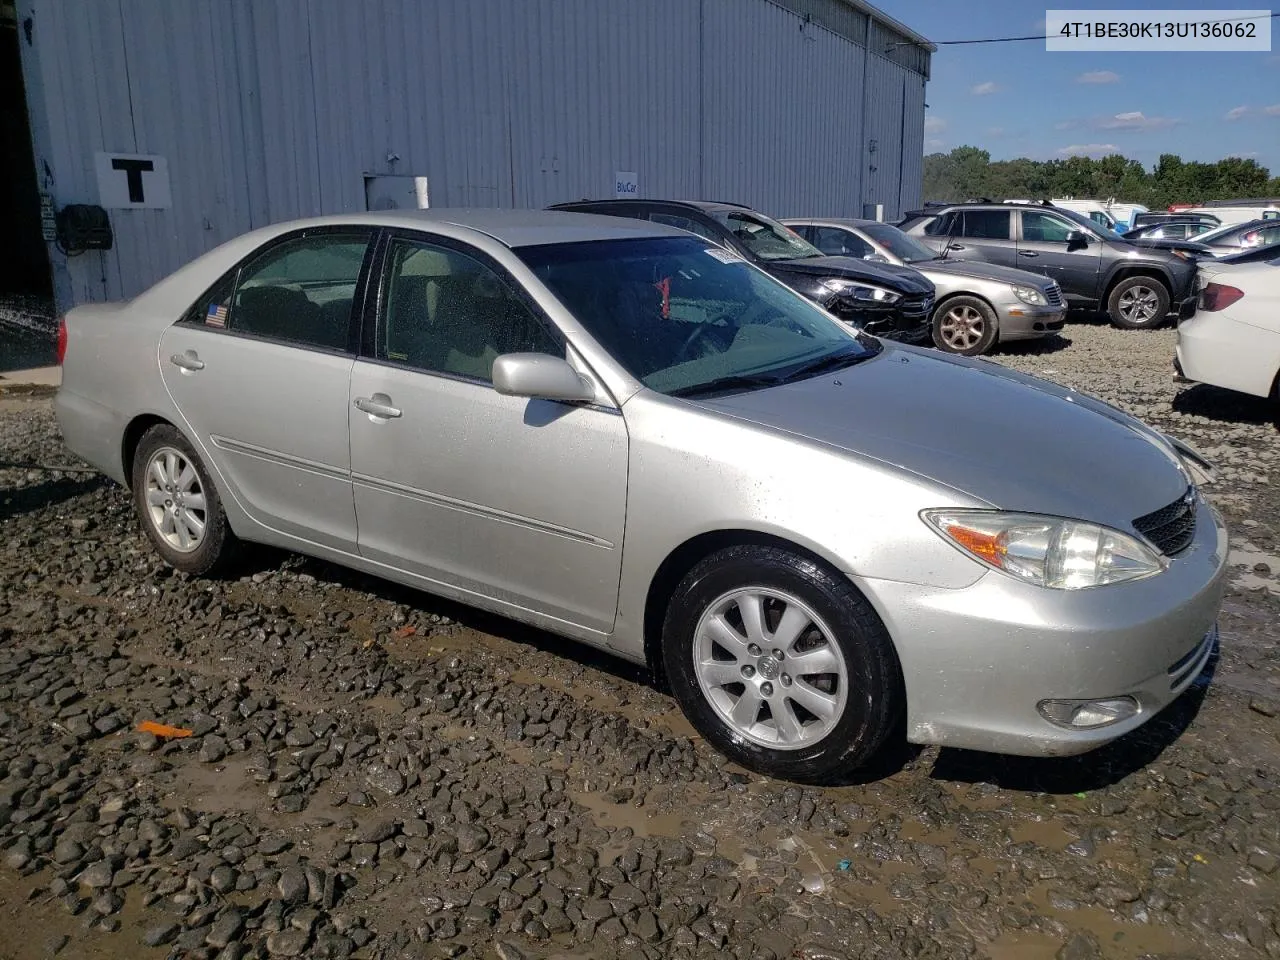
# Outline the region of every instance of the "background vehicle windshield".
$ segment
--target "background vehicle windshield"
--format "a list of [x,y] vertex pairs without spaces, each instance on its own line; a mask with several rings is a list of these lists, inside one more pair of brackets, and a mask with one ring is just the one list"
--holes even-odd
[[887,249],[895,256],[908,263],[927,261],[939,259],[938,254],[894,226],[887,224],[874,223],[861,226],[862,231],[877,243]]
[[760,215],[733,211],[713,213],[714,217],[721,223],[755,256],[764,261],[807,258],[825,256],[820,250],[783,225]]
[[868,344],[809,301],[730,252],[699,239],[675,237],[562,244],[520,248],[515,251],[596,340],[635,378],[659,393],[681,391],[728,377],[784,377],[792,370],[829,355],[860,356],[878,350],[873,340]]

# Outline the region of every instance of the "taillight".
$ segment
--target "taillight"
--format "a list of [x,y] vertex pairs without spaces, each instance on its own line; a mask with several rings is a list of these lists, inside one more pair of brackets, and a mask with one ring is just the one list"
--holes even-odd
[[1241,299],[1244,295],[1244,291],[1229,285],[1213,283],[1211,282],[1205,286],[1201,293],[1199,309],[1206,312],[1215,312],[1223,310]]
[[67,349],[68,338],[68,334],[65,317],[59,318],[59,324],[57,338],[57,362],[59,366],[63,365]]

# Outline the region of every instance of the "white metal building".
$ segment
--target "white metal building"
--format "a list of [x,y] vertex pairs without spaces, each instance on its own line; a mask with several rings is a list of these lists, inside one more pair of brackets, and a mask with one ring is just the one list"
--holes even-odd
[[733,200],[775,215],[860,215],[879,204],[888,219],[921,201],[925,85],[933,45],[861,0],[113,0],[17,0],[19,44],[40,192],[56,209],[77,202],[107,207],[114,246],[67,257],[49,243],[58,305],[130,296],[212,246],[264,223],[302,216],[393,205],[541,207],[557,201],[620,195]]

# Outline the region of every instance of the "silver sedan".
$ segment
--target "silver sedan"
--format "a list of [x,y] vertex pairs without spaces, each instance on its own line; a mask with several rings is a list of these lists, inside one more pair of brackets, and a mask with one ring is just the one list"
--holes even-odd
[[[735,255],[685,232],[646,222],[556,212],[444,211],[349,215],[269,226],[215,249],[127,303],[79,306],[64,318],[58,419],[68,447],[131,490],[143,530],[170,565],[196,575],[225,565],[246,541],[282,546],[475,605],[614,652],[664,674],[689,720],[723,753],[759,771],[807,782],[827,780],[869,760],[903,719],[910,740],[1019,754],[1071,754],[1091,749],[1143,724],[1188,686],[1211,654],[1224,580],[1227,531],[1196,485],[1207,467],[1190,451],[1101,402],[987,363],[883,343],[856,332]],[[963,396],[965,416],[946,413]]]
[[983,355],[998,343],[1041,338],[1062,330],[1067,310],[1059,284],[1046,276],[998,264],[946,259],[891,224],[870,220],[846,219],[789,219],[782,221],[827,254],[878,260],[915,269],[936,286],[936,306],[930,318],[933,344],[943,351],[970,356]]

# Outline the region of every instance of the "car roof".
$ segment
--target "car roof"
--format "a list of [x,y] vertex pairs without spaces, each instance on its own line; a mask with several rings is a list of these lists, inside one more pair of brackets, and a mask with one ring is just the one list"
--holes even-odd
[[615,207],[663,205],[690,208],[705,212],[740,211],[759,212],[746,205],[729,201],[720,201],[652,198],[627,198],[623,199],[584,200],[555,204],[547,209],[554,210],[565,208]]
[[646,237],[685,237],[686,233],[676,228],[647,221],[580,213],[544,210],[519,210],[488,208],[439,208],[423,210],[396,210],[330,215],[274,225],[276,231],[322,226],[356,224],[416,230],[429,229],[434,224],[449,225],[470,229],[488,236],[511,248],[562,243]]
[[833,217],[823,218],[783,218],[778,221],[786,225],[814,225],[819,226],[824,225],[858,227],[862,227],[878,225],[887,226],[896,226],[892,224],[865,218]]

